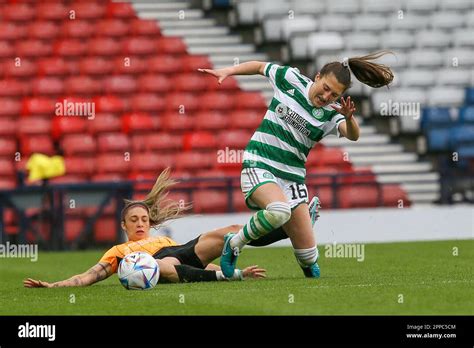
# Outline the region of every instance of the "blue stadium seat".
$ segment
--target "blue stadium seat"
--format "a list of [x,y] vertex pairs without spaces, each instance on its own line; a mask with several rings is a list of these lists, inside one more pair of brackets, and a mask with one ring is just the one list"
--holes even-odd
[[467,106],[461,108],[459,114],[459,122],[464,124],[465,123],[469,123],[474,124],[474,106]]
[[474,126],[459,126],[457,127],[453,127],[449,132],[449,144],[450,148],[455,149],[461,145],[465,145],[470,144],[474,145]]
[[442,129],[432,129],[427,132],[427,136],[428,150],[431,151],[447,151],[449,150],[450,128],[444,128],[446,129],[440,128]]
[[451,124],[451,117],[449,108],[445,107],[427,107],[429,108],[424,108],[422,112],[421,129],[425,131],[432,128],[439,128]]
[[464,159],[474,159],[474,145],[466,145],[458,148],[457,151],[459,155],[459,158]]
[[470,105],[474,105],[474,88],[467,88],[466,91],[465,99],[465,103]]

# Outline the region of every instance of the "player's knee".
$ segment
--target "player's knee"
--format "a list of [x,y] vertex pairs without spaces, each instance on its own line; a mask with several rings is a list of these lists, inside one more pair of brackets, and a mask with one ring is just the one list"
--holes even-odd
[[291,217],[291,208],[289,203],[283,202],[272,202],[266,206],[266,212],[267,210],[266,218],[275,229],[285,224]]
[[316,263],[319,256],[318,250],[316,246],[314,246],[314,247],[306,249],[294,249],[294,253],[298,263],[303,267],[307,267],[311,266],[315,263]]

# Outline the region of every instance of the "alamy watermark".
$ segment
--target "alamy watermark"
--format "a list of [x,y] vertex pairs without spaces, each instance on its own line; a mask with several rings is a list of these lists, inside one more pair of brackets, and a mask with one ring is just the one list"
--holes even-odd
[[30,262],[36,262],[38,259],[38,244],[11,244],[9,241],[4,244],[0,244],[0,258],[30,258]]
[[421,106],[419,102],[406,102],[394,101],[390,98],[388,101],[380,103],[380,116],[405,116],[412,117],[416,120],[420,118],[421,114]]
[[365,244],[340,244],[334,243],[325,245],[325,258],[356,258],[358,262],[363,262],[365,259]]
[[237,149],[239,150],[233,149],[228,148],[230,147],[225,147],[225,149],[219,149],[217,152],[217,163],[243,163],[244,160],[250,164],[251,166],[255,164],[257,160],[256,153],[255,151],[249,150]]
[[58,101],[55,105],[55,112],[56,116],[75,116],[86,117],[90,120],[93,120],[95,117],[95,102],[75,102],[64,99],[62,103]]

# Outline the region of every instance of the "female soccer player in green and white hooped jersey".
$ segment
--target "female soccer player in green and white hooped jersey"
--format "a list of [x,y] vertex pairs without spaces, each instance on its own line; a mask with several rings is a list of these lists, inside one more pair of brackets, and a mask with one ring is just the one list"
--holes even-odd
[[[294,68],[263,62],[253,61],[217,70],[207,69],[198,70],[215,76],[220,84],[227,76],[261,74],[268,78],[274,90],[274,96],[260,126],[252,137],[244,153],[243,169],[241,173],[241,186],[248,206],[258,211],[238,233],[226,235],[221,260],[223,275],[230,276],[234,273],[237,257],[244,246],[278,228],[282,227],[291,240],[298,263],[307,277],[319,278],[318,253],[308,208],[308,192],[304,183],[306,174],[305,163],[309,152],[316,143],[329,134],[337,135],[355,141],[359,138],[359,127],[353,115],[355,107],[350,97],[345,98],[340,96],[351,86],[351,71],[359,81],[376,88],[388,85],[393,79],[393,75],[389,67],[371,62],[388,52],[383,51],[360,57],[346,58],[341,62],[333,62],[326,64],[316,76],[314,82]],[[334,102],[341,97],[341,104]]]

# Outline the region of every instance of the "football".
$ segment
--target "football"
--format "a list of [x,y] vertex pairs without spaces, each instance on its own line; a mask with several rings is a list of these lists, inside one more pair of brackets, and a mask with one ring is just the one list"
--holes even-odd
[[133,253],[126,255],[119,264],[118,275],[120,282],[127,290],[148,290],[155,287],[159,278],[159,266],[155,259],[147,253],[143,252],[133,252]]

